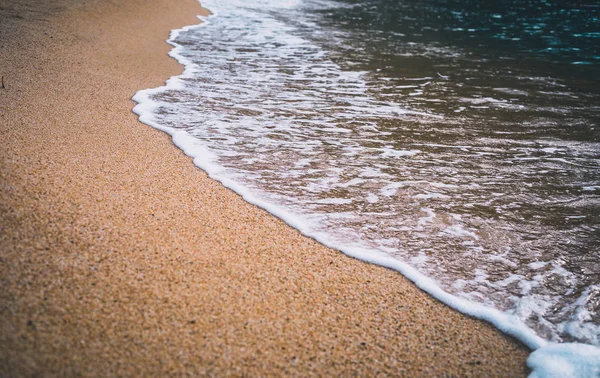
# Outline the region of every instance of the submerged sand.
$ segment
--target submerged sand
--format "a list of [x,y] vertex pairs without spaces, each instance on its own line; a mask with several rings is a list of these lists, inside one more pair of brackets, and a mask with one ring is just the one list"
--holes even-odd
[[0,0],[0,72],[7,88],[0,90],[0,247],[0,376],[121,376],[208,375],[223,376],[310,375],[331,376],[521,376],[526,374],[527,348],[483,322],[461,315],[426,295],[394,271],[357,261],[320,245],[208,178],[162,133],[138,122],[130,99],[138,89],[157,86],[182,69],[166,55],[171,47],[164,43],[170,29],[197,22],[194,15],[204,12],[194,0],[51,1]]

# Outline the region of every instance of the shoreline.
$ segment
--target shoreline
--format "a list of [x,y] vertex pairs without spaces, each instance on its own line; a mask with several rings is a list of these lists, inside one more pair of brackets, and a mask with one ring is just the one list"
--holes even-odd
[[[13,17],[0,41],[7,54],[0,62],[7,89],[0,91],[0,119],[6,146],[0,154],[0,241],[3,248],[0,279],[3,284],[0,341],[0,372],[4,375],[146,375],[150,374],[281,375],[474,375],[507,376],[526,375],[527,348],[484,322],[467,317],[434,300],[396,272],[347,257],[317,243],[208,178],[171,141],[167,135],[142,124],[132,112],[131,97],[138,89],[156,87],[183,68],[165,54],[172,48],[164,42],[170,30],[194,23],[201,9],[194,0],[178,1],[176,11],[168,0],[129,0],[116,5],[94,0],[83,4],[66,0],[44,15],[25,7],[4,17]],[[40,1],[26,2],[37,8],[54,8]]]
[[174,47],[169,54],[185,68],[180,75],[171,77],[164,86],[140,90],[132,98],[138,104],[132,109],[139,117],[140,122],[168,134],[172,139],[174,145],[191,158],[195,166],[207,173],[209,177],[236,193],[247,202],[269,213],[305,236],[329,248],[361,261],[390,269],[399,273],[423,291],[449,307],[463,314],[485,321],[509,336],[513,337],[533,351],[547,345],[548,341],[538,335],[519,319],[491,307],[470,301],[445,291],[430,278],[408,264],[375,250],[364,250],[337,243],[327,237],[313,232],[285,208],[261,199],[253,194],[247,187],[233,180],[225,173],[220,172],[225,168],[206,155],[205,147],[197,148],[196,138],[181,130],[164,125],[157,121],[155,111],[161,104],[153,99],[154,94],[160,96],[164,91],[173,90],[177,91],[181,86],[185,86],[185,79],[195,79],[194,73],[187,71],[194,68],[194,64],[180,52],[185,47],[175,43],[178,35],[202,26],[202,22],[209,22],[210,15],[203,17],[200,24],[186,26],[180,29],[173,30],[167,42]]

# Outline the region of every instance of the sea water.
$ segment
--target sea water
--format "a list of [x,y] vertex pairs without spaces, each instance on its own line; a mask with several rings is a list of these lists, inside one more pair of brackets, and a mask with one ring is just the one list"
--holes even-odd
[[592,344],[588,362],[597,358],[600,344],[600,8],[592,3],[539,1],[400,0],[206,0],[201,3],[214,13],[199,27],[189,27],[174,33],[170,42],[177,46],[172,55],[186,65],[186,72],[163,87],[138,93],[136,112],[147,123],[173,134],[175,143],[194,158],[197,165],[253,203],[262,206],[311,237],[351,255],[401,271],[428,292],[461,311],[484,318],[536,349],[550,343]]

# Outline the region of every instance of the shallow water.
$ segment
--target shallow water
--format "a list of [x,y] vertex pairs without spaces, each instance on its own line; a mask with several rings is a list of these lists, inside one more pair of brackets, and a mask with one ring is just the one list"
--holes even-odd
[[184,47],[179,53],[194,64],[193,77],[184,79],[182,88],[166,90],[153,98],[162,105],[156,112],[157,123],[192,134],[227,178],[246,188],[262,201],[279,206],[309,225],[312,234],[325,234],[335,244],[386,253],[417,268],[449,293],[517,315],[540,335],[554,341],[576,341],[600,345],[600,33],[598,8],[561,6],[546,2],[498,2],[487,8],[475,1],[399,1],[266,0],[250,3],[234,0],[209,0],[202,3],[216,13],[201,27],[182,32],[174,42]]

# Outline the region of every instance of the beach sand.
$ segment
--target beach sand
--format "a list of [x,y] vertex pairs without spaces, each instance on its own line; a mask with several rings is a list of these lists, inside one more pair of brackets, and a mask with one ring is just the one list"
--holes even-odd
[[420,291],[397,272],[355,260],[304,237],[268,213],[244,202],[240,197],[208,178],[162,133],[138,122],[130,99],[137,90],[160,85],[170,76],[180,73],[182,68],[166,55],[170,48],[165,42],[170,29],[197,22],[194,15],[204,12],[194,0],[50,1],[0,0],[0,71],[6,86],[0,93],[0,376],[163,376],[167,375],[282,376],[524,376],[528,349],[485,323],[459,314]]

